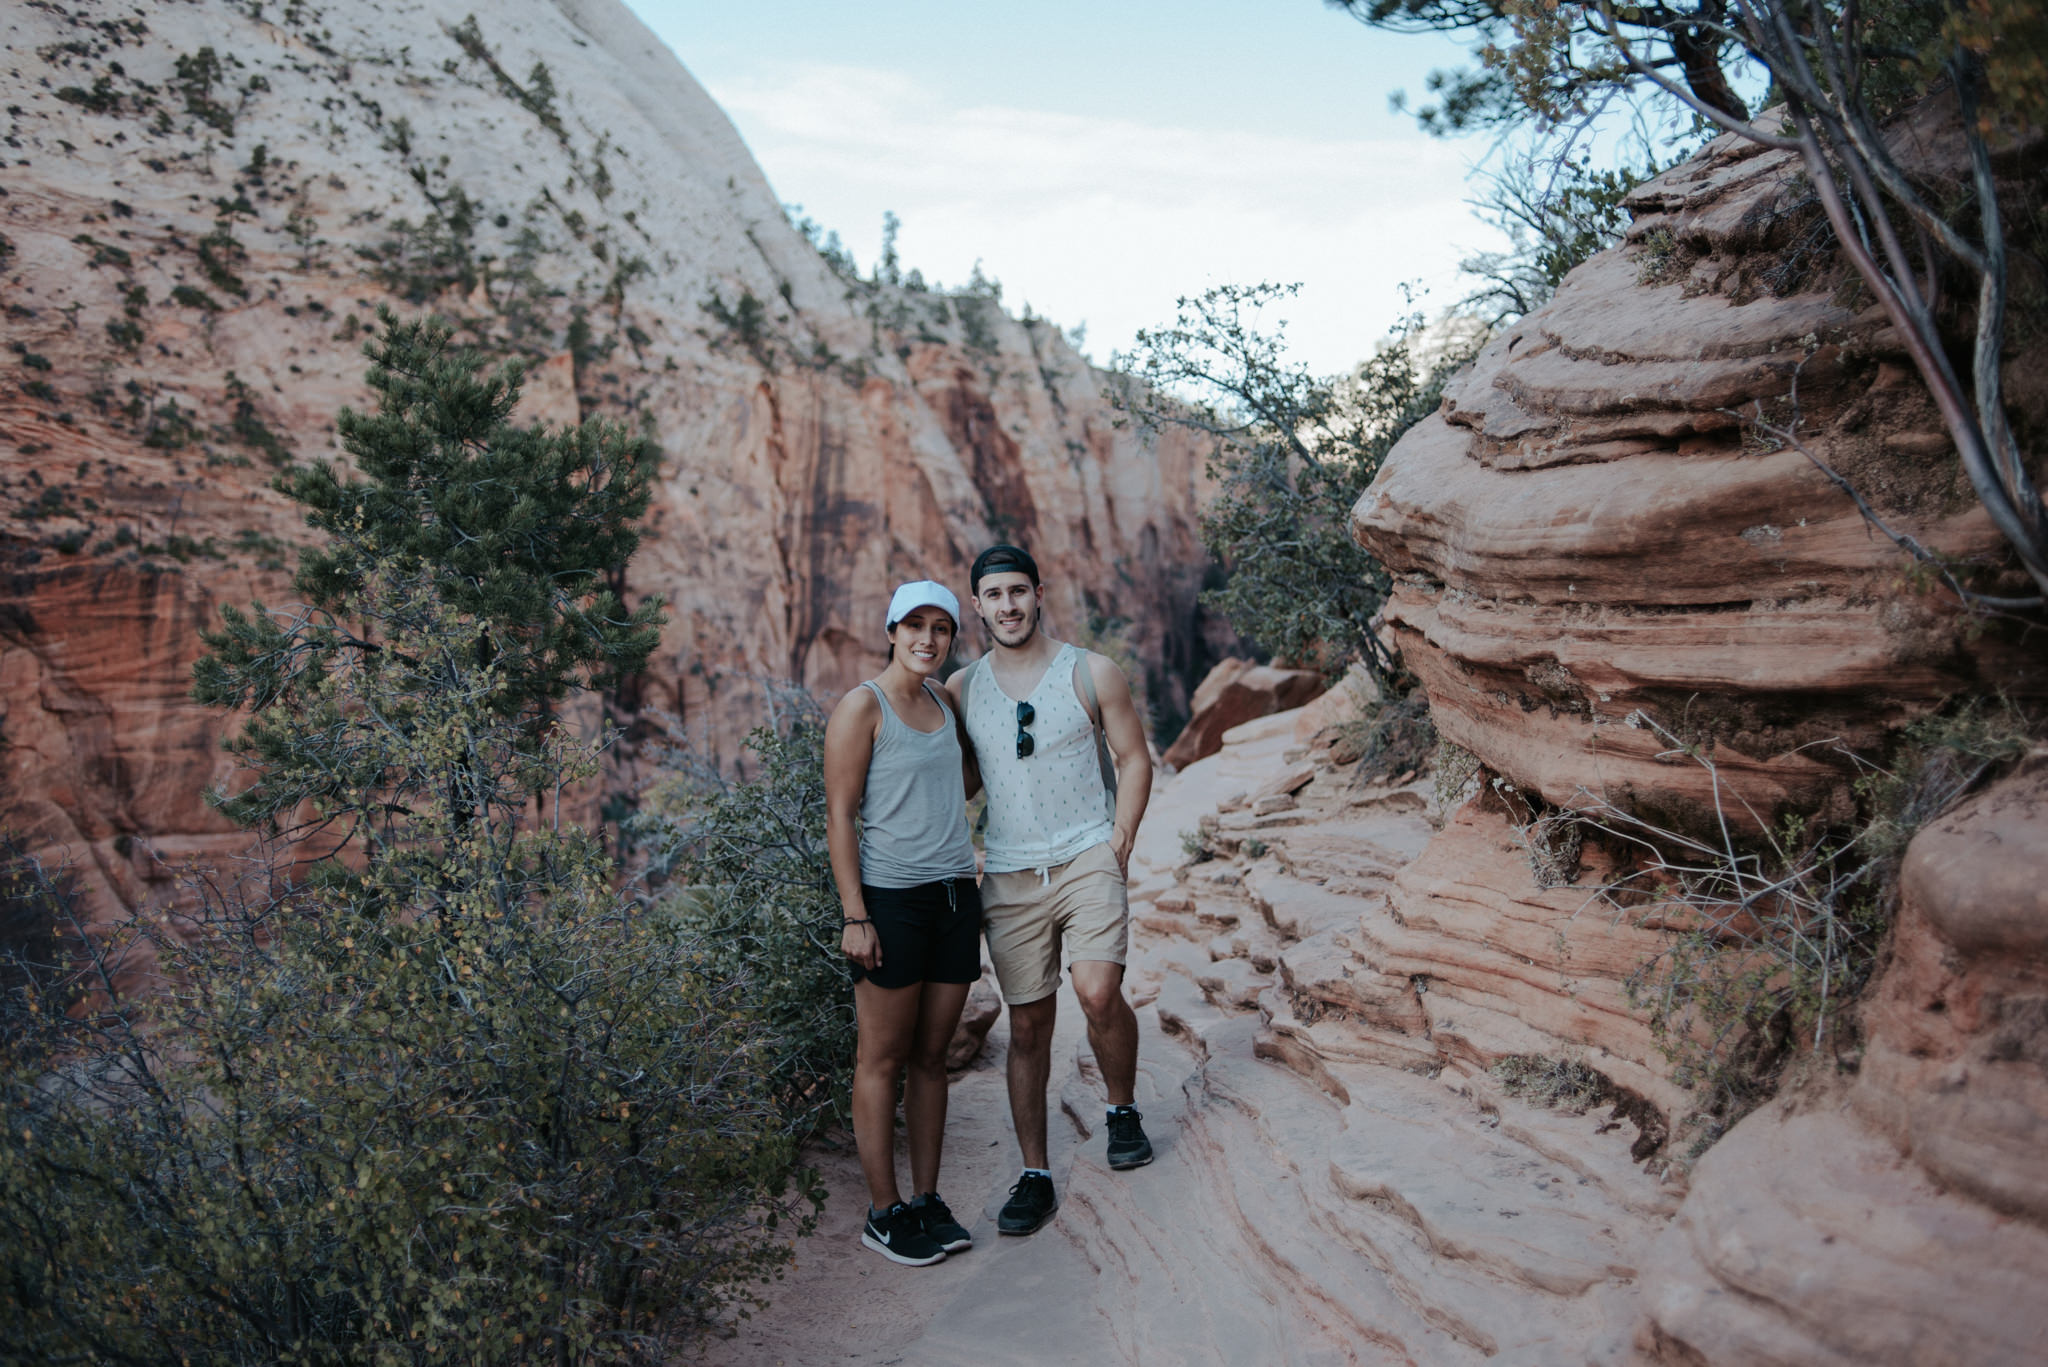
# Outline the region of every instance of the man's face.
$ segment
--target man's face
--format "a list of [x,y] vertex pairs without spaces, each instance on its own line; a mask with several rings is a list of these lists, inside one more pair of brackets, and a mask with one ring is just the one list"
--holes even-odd
[[975,599],[976,609],[998,644],[1012,648],[1022,646],[1032,638],[1038,627],[1042,598],[1042,586],[1035,586],[1028,575],[1020,571],[1004,571],[987,574],[980,580]]

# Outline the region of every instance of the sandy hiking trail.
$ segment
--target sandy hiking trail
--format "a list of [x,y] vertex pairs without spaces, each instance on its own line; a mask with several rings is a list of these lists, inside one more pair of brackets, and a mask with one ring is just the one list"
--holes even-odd
[[1361,1364],[1572,1363],[1615,1360],[1619,1305],[1641,1249],[1672,1208],[1594,1117],[1485,1106],[1432,1072],[1288,1046],[1273,1024],[1289,1015],[1288,961],[1343,934],[1375,894],[1333,891],[1381,882],[1418,853],[1433,830],[1422,811],[1427,784],[1364,800],[1342,774],[1317,781],[1298,810],[1259,819],[1260,859],[1281,845],[1314,895],[1277,909],[1247,888],[1245,859],[1221,858],[1187,867],[1180,838],[1216,807],[1300,763],[1290,712],[1234,730],[1222,751],[1158,785],[1131,861],[1132,949],[1127,988],[1141,1021],[1137,1101],[1157,1155],[1147,1168],[1111,1173],[1104,1160],[1103,1094],[1076,1000],[1063,984],[1054,1049],[1049,1139],[1060,1212],[1029,1238],[998,1237],[994,1220],[1021,1166],[1003,1085],[1007,1018],[997,1020],[981,1058],[953,1079],[941,1189],[976,1245],[932,1268],[903,1268],[860,1246],[865,1190],[852,1148],[812,1150],[829,1192],[827,1208],[763,1311],[689,1360],[738,1367],[954,1367],[1145,1367]]

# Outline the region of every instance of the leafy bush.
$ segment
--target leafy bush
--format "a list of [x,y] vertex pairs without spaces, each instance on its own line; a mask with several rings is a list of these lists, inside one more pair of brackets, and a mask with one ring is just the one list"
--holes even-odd
[[[0,1072],[10,1123],[0,1141],[0,1206],[11,1231],[0,1301],[25,1361],[384,1363],[657,1362],[691,1324],[747,1301],[788,1252],[767,1234],[785,1214],[790,1149],[753,1067],[757,1044],[726,987],[705,976],[687,939],[619,904],[605,862],[585,838],[530,837],[503,842],[484,859],[339,882],[268,908],[226,903],[173,936],[138,923],[82,966],[97,1008],[76,1018],[46,1011]],[[182,989],[140,1001],[119,990],[126,950],[148,948]],[[409,922],[388,913],[399,898],[443,905]]]
[[[183,921],[130,920],[111,937],[65,936],[74,953],[58,967],[85,997],[69,1014],[26,1003],[1,1061],[0,1218],[19,1235],[0,1249],[0,1311],[24,1360],[334,1364],[663,1362],[692,1327],[747,1305],[790,1252],[776,1232],[817,1190],[790,1172],[794,1152],[760,1063],[767,1046],[738,997],[680,925],[637,908],[595,835],[531,818],[539,800],[593,776],[600,746],[575,740],[553,717],[557,700],[644,660],[660,620],[651,607],[629,614],[603,586],[632,552],[648,474],[631,437],[601,424],[549,435],[507,426],[517,375],[479,376],[436,326],[396,326],[388,316],[370,377],[382,408],[337,423],[362,482],[320,466],[279,480],[334,540],[303,552],[297,586],[308,602],[288,614],[228,612],[195,672],[200,699],[253,714],[234,744],[256,780],[218,804],[278,839],[241,877],[213,874]],[[295,888],[279,877],[293,864],[310,870]]]
[[657,850],[658,868],[671,882],[660,908],[704,944],[708,970],[743,982],[746,1007],[772,1037],[758,1064],[781,1104],[789,1131],[802,1135],[847,1119],[855,1030],[851,972],[841,949],[841,910],[827,855],[822,767],[824,716],[807,694],[779,690],[776,722],[751,732],[744,745],[755,761],[752,778],[733,779],[709,764],[686,761],[652,792],[638,830]]
[[1260,331],[1260,312],[1294,295],[1298,286],[1218,286],[1195,298],[1182,298],[1172,326],[1138,332],[1135,355],[1121,359],[1131,373],[1107,395],[1119,411],[1148,429],[1181,426],[1215,438],[1209,469],[1220,488],[1202,518],[1204,540],[1229,573],[1222,587],[1205,592],[1203,602],[1222,611],[1238,630],[1277,656],[1337,673],[1359,656],[1383,679],[1393,672],[1392,657],[1370,626],[1390,587],[1387,572],[1350,535],[1350,511],[1400,434],[1437,407],[1444,379],[1469,356],[1469,345],[1454,345],[1432,361],[1417,348],[1420,319],[1412,319],[1388,346],[1348,377],[1318,378],[1287,358],[1280,326]]

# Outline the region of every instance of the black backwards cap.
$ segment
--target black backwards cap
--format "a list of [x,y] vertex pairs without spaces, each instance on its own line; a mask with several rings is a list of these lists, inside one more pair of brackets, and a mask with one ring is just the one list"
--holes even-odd
[[1026,574],[1035,588],[1041,581],[1036,561],[1026,550],[1009,544],[997,544],[983,551],[974,561],[970,571],[970,595],[978,595],[980,581],[987,575],[1006,572],[1021,572]]

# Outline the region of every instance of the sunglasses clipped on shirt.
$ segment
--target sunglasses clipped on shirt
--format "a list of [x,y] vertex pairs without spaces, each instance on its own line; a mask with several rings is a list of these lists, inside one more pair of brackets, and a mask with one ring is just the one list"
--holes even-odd
[[1035,749],[1035,739],[1027,728],[1035,721],[1035,709],[1029,701],[1016,702],[1017,733],[1015,745],[1017,758],[1022,759],[1031,756]]

